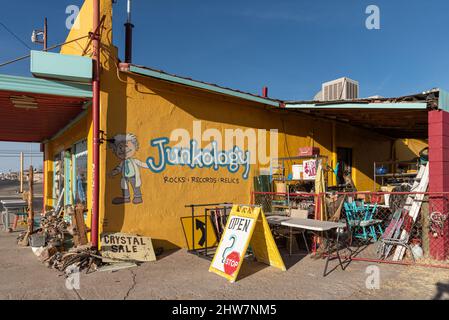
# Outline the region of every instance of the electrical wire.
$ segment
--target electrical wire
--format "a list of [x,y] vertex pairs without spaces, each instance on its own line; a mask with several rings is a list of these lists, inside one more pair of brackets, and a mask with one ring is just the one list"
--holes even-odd
[[[58,47],[60,47],[67,44],[81,40],[85,38],[90,37],[90,34],[86,35],[69,41],[52,46],[46,49],[48,50],[45,51],[49,51]],[[14,59],[0,64],[0,68],[1,67],[17,62],[25,59],[30,57],[32,55],[30,54],[20,57]]]
[[[20,157],[19,155],[0,155],[0,158],[16,158],[16,159]],[[24,156],[24,158],[30,158],[31,160],[32,156]],[[34,155],[35,158],[38,156]],[[42,154],[41,156],[43,156]]]
[[0,20],[0,25],[9,33],[17,40],[26,47],[30,50],[32,50],[33,49],[29,46],[19,37],[3,23]]
[[33,150],[29,151],[31,150],[15,149],[0,149],[0,153],[8,153],[12,152],[13,153],[21,153],[19,152],[28,153],[38,153],[41,151]]

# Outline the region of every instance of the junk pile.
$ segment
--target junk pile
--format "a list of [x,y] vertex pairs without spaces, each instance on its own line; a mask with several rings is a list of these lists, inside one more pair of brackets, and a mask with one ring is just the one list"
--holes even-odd
[[102,258],[97,251],[93,249],[89,246],[82,246],[70,249],[68,252],[63,253],[58,251],[47,259],[46,258],[45,264],[49,267],[53,268],[59,271],[69,273],[75,268],[80,271],[86,270],[86,273],[89,273],[98,269],[98,267],[102,265]]
[[40,223],[40,227],[30,235],[26,232],[21,233],[18,238],[19,243],[24,241],[25,238],[29,236],[28,244],[32,247],[33,252],[37,255],[38,259],[48,267],[63,272],[69,273],[75,268],[80,272],[86,270],[87,273],[97,270],[102,264],[102,258],[97,250],[92,248],[87,242],[82,244],[80,243],[80,239],[87,239],[86,233],[81,236],[79,230],[87,231],[83,221],[83,227],[77,227],[75,216],[77,211],[82,213],[85,209],[77,207],[75,210],[67,207],[65,211],[72,217],[72,223],[68,222],[58,210],[46,212],[42,217]]

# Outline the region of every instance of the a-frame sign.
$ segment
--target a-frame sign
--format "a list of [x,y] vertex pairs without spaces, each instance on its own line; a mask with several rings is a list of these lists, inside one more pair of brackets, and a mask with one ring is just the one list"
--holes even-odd
[[261,208],[259,207],[240,206],[234,205],[227,222],[226,228],[221,239],[209,270],[222,276],[232,282],[236,280],[248,247],[250,244],[257,261],[267,264],[285,271],[286,269],[273,237],[269,226],[265,216]]

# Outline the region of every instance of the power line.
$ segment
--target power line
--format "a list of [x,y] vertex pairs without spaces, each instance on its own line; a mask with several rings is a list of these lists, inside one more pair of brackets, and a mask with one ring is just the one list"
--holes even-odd
[[[20,156],[20,153],[0,153],[0,156]],[[24,156],[38,156],[43,155],[43,153],[23,153]]]
[[22,152],[27,153],[34,152],[32,153],[38,152],[38,153],[41,151],[35,150],[33,150],[29,151],[31,150],[19,149],[1,149],[0,147],[0,153],[9,152],[18,153]]
[[[82,39],[90,37],[90,34],[62,43],[58,44],[48,48],[47,49],[46,51],[50,51],[51,50],[62,46],[66,44],[69,44],[73,42],[76,42]],[[28,58],[32,55],[28,54],[27,55],[19,57],[9,61],[3,62],[5,63],[0,63],[0,67],[2,67]]]
[[[19,155],[1,155],[0,153],[0,158],[18,158],[21,156]],[[43,156],[44,155],[24,155],[25,158],[32,158],[34,156],[34,158],[38,157],[38,158]]]
[[32,48],[28,45],[19,37],[3,23],[0,20],[0,25],[3,26],[4,29],[8,32],[17,40],[30,50],[32,50]]

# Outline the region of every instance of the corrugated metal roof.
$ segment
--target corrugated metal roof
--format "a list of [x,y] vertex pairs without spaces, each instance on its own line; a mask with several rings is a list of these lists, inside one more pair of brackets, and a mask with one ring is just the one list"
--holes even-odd
[[5,141],[28,142],[41,142],[53,136],[73,119],[82,112],[86,105],[90,100],[88,86],[81,86],[75,84],[23,77],[18,77],[6,76],[0,75],[0,108],[1,112],[0,123],[0,140]]

